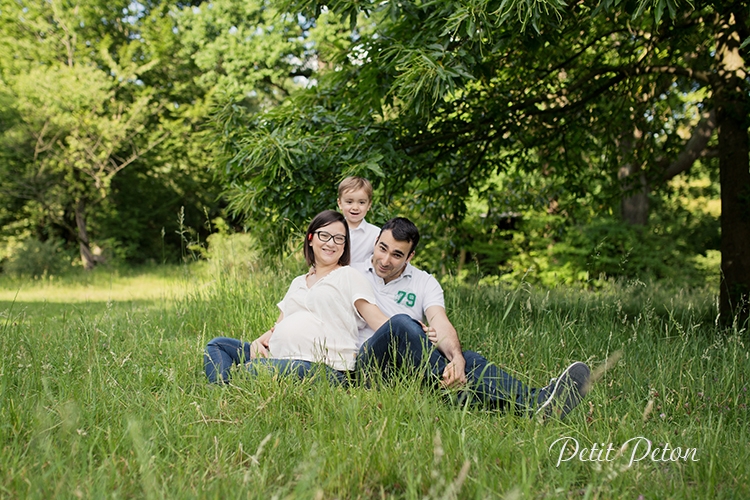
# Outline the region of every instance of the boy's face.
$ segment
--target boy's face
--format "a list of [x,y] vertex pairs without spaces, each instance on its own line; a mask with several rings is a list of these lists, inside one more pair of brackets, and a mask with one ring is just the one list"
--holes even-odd
[[338,206],[350,226],[357,227],[366,215],[371,205],[371,201],[363,188],[359,190],[344,192],[342,196],[338,199]]

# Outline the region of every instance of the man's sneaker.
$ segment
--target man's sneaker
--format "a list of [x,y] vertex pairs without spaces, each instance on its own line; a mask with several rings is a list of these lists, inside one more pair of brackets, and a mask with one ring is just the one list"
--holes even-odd
[[577,406],[589,390],[590,369],[585,363],[575,362],[570,365],[556,378],[551,380],[549,385],[540,390],[540,404],[535,413],[545,419],[555,414],[562,419]]

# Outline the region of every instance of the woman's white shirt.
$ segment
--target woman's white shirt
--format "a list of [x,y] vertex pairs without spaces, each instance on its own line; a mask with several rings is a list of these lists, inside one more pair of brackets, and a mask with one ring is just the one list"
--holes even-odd
[[334,270],[308,288],[305,275],[299,276],[293,280],[284,298],[278,305],[283,315],[282,321],[277,324],[269,343],[270,357],[281,359],[297,359],[314,362],[322,362],[339,371],[350,371],[354,369],[359,345],[357,332],[367,324],[354,305],[357,300],[363,299],[372,304],[377,304],[371,285],[361,273],[348,266]]

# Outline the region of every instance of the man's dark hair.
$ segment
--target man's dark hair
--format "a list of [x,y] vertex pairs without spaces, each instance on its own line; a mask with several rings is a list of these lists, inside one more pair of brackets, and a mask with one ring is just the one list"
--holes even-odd
[[350,238],[349,229],[344,216],[339,212],[332,210],[327,210],[318,214],[311,222],[306,232],[304,244],[304,255],[308,265],[314,266],[315,262],[315,258],[311,244],[312,239],[317,231],[335,222],[342,222],[345,228],[346,240],[344,247],[344,251],[338,262],[339,265],[344,266],[349,265],[350,261]]
[[415,224],[408,219],[403,217],[397,217],[391,219],[384,224],[381,230],[381,235],[383,231],[390,230],[395,240],[400,241],[405,241],[411,243],[411,247],[409,255],[415,251],[420,238],[419,231]]

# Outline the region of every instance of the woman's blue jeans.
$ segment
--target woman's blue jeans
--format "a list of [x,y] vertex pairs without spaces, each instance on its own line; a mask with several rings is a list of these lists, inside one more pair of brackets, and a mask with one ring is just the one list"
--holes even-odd
[[330,382],[344,385],[348,384],[348,373],[336,370],[322,363],[316,363],[302,360],[263,358],[250,359],[250,343],[238,339],[223,337],[213,338],[207,345],[204,354],[204,369],[208,380],[212,383],[229,383],[231,369],[235,365],[244,365],[251,374],[256,375],[262,370],[268,370],[287,376],[297,376],[300,380],[323,372]]

